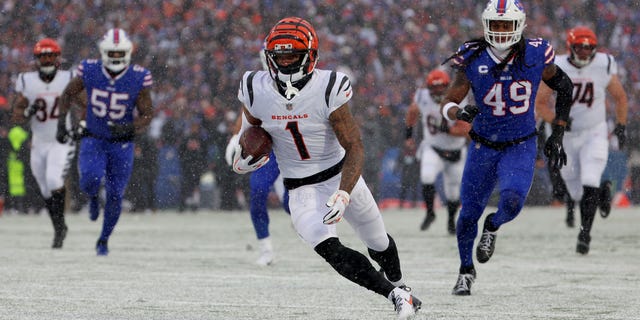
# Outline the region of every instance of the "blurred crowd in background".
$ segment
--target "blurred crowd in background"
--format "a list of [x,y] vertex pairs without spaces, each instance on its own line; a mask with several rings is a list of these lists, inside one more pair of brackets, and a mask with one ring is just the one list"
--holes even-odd
[[[224,150],[241,107],[235,96],[244,71],[261,68],[258,51],[269,28],[282,17],[294,15],[306,18],[317,28],[320,44],[318,68],[339,70],[348,74],[356,92],[350,105],[361,126],[367,156],[364,176],[380,202],[390,198],[421,198],[411,195],[417,174],[401,174],[402,170],[411,173],[411,161],[403,161],[402,145],[405,110],[429,71],[436,68],[466,40],[483,36],[479,16],[486,2],[471,0],[423,0],[403,1],[342,0],[308,1],[208,0],[139,1],[131,0],[79,1],[5,0],[0,8],[0,131],[2,166],[12,148],[28,166],[28,151],[28,140],[17,148],[6,141],[12,126],[8,117],[15,79],[19,72],[33,70],[32,46],[41,38],[52,37],[63,47],[64,68],[73,68],[84,58],[100,58],[96,47],[100,36],[110,27],[120,27],[128,32],[135,46],[133,62],[149,68],[154,78],[153,99],[156,115],[147,134],[138,137],[134,171],[126,196],[134,211],[176,208],[246,209],[245,192],[247,177],[234,174],[224,161]],[[599,50],[613,54],[620,65],[620,77],[629,97],[628,147],[624,150],[612,150],[614,166],[608,173],[618,177],[615,189],[627,193],[634,203],[640,203],[640,66],[637,62],[640,52],[640,5],[637,1],[549,0],[524,0],[527,19],[526,37],[542,37],[550,41],[558,53],[565,53],[565,30],[577,25],[587,25],[595,30],[599,38]],[[532,190],[532,203],[548,204],[551,190],[544,177],[546,169],[541,165],[539,177]],[[38,209],[37,189],[26,171],[27,199],[19,211]],[[73,191],[76,172],[71,168],[72,209],[79,210],[84,203],[79,191]],[[200,178],[199,189],[180,190],[184,175]],[[10,199],[6,182],[1,194]]]

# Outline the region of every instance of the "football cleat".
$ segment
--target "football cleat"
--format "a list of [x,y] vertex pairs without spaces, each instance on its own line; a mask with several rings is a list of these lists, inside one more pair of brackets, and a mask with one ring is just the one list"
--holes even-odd
[[259,239],[259,257],[256,261],[256,265],[257,264],[261,266],[266,266],[270,265],[274,262],[275,256],[270,238]]
[[567,201],[567,210],[566,223],[567,227],[572,228],[574,227],[575,223],[575,204],[574,200],[570,199],[568,200]]
[[407,319],[412,316],[416,314],[421,307],[422,302],[411,294],[411,289],[406,287],[396,287],[389,295],[388,299],[394,304],[394,308],[397,314],[398,319]]
[[479,263],[483,263],[488,262],[494,252],[497,233],[496,231],[489,231],[488,228],[489,222],[491,218],[494,214],[489,214],[485,220],[482,234],[477,246],[476,251],[476,257]]
[[427,212],[427,213],[420,227],[420,230],[423,231],[427,230],[434,221],[436,217],[434,213],[432,212]]
[[578,240],[576,248],[576,252],[583,255],[587,255],[589,251],[589,246],[591,238],[590,235],[581,228],[580,232],[578,236]]
[[107,240],[103,240],[99,239],[96,244],[96,252],[98,256],[107,256],[109,252],[107,242]]
[[66,238],[66,236],[68,229],[66,225],[63,226],[63,227],[58,230],[55,230],[54,240],[53,241],[52,248],[57,249],[62,248],[64,239]]
[[611,204],[612,200],[611,193],[611,181],[605,181],[600,184],[599,204],[600,214],[602,218],[606,218],[609,216],[611,209]]
[[476,277],[476,273],[474,269],[469,273],[460,273],[458,277],[455,285],[452,291],[452,295],[466,296],[471,295],[470,291],[471,287],[474,282]]
[[456,222],[454,217],[449,217],[448,221],[447,230],[450,235],[456,235]]

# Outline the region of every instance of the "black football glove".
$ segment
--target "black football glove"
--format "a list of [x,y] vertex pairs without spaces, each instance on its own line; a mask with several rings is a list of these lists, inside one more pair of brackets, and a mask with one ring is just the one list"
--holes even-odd
[[626,127],[625,125],[618,123],[615,128],[613,132],[616,135],[618,139],[618,143],[619,149],[623,149],[624,146],[626,142],[626,134],[625,136]]
[[112,122],[109,120],[108,125],[110,129],[111,135],[114,140],[123,140],[121,141],[129,140],[133,140],[135,133],[135,128],[133,124],[134,123],[116,124]]
[[80,120],[76,127],[75,125],[72,130],[69,134],[72,140],[77,141],[78,141],[87,136],[88,136],[88,131],[86,127],[86,121],[84,120]]
[[70,137],[66,127],[66,116],[62,116],[58,118],[58,121],[56,135],[56,139],[59,143],[64,144],[68,142]]
[[567,156],[565,152],[563,147],[563,143],[564,127],[559,125],[553,125],[552,133],[546,141],[544,148],[544,154],[548,159],[549,162],[554,168],[559,169],[563,166],[567,164]]
[[32,104],[25,108],[23,112],[24,117],[28,119],[40,110],[42,109],[42,107],[36,104]]
[[477,106],[473,105],[467,105],[463,108],[459,108],[456,112],[456,118],[459,120],[465,121],[466,122],[471,123],[476,116],[479,112],[479,110]]

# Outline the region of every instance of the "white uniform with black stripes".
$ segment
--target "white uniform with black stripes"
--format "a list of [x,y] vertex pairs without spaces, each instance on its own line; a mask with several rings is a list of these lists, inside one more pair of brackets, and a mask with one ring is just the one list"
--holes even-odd
[[[440,111],[440,105],[433,100],[427,87],[417,90],[414,96],[414,101],[420,110],[421,120],[423,128],[423,139],[418,150],[417,156],[420,160],[420,175],[422,184],[434,184],[439,173],[442,172],[443,176],[445,193],[449,201],[457,201],[460,197],[460,186],[467,152],[465,147],[467,138],[463,137],[454,136],[439,130],[440,126],[445,125],[451,128],[456,122],[444,119]],[[459,152],[460,156],[458,160],[454,161],[445,161],[434,149],[434,147],[439,149],[448,151]]]
[[[272,137],[274,150],[282,176],[286,179],[298,179],[308,177],[333,167],[344,158],[345,153],[336,136],[329,121],[330,114],[349,101],[352,97],[353,91],[348,77],[344,73],[315,69],[310,80],[290,101],[278,92],[274,81],[267,71],[245,72],[237,96],[252,116],[262,121],[262,126]],[[303,240],[312,247],[331,237],[337,237],[336,224],[330,225],[323,224],[323,217],[329,210],[325,203],[339,187],[341,173],[321,182],[301,186],[289,191],[291,217],[296,230]],[[361,176],[351,194],[351,201],[343,216],[369,248],[379,251],[386,250],[389,242],[380,212],[374,199]]]
[[555,62],[571,79],[574,85],[573,96],[574,102],[570,110],[571,130],[565,132],[563,142],[565,151],[567,155],[567,165],[560,170],[572,199],[581,199],[583,192],[583,186],[599,187],[602,174],[606,166],[608,155],[608,135],[606,119],[606,89],[609,84],[611,76],[618,73],[616,61],[612,56],[604,53],[597,53],[591,63],[584,67],[578,68],[570,64],[568,55],[558,55]]
[[31,117],[30,124],[32,134],[30,163],[33,174],[38,184],[43,197],[47,198],[51,197],[51,191],[64,187],[64,179],[73,155],[73,148],[71,144],[61,144],[55,140],[58,120],[58,100],[62,92],[73,76],[72,71],[58,70],[53,80],[49,83],[42,81],[37,71],[18,74],[15,90],[25,97],[30,105],[37,104],[43,108]]

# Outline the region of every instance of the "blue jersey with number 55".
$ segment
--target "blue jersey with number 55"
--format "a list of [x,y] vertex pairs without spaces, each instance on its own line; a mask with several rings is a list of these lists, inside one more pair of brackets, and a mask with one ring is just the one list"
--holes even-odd
[[[473,131],[484,138],[494,142],[506,142],[516,140],[533,134],[536,129],[534,109],[537,90],[542,78],[542,73],[545,67],[554,63],[555,53],[552,47],[545,39],[525,39],[524,54],[524,60],[512,59],[502,71],[496,72],[496,67],[502,60],[492,52],[490,46],[478,53],[474,47],[453,60],[453,67],[464,71],[470,83],[477,107],[481,110],[473,122]],[[462,45],[458,51],[467,50],[466,45]]]
[[151,74],[148,70],[138,65],[131,65],[113,79],[103,67],[101,60],[83,60],[77,69],[76,73],[83,81],[87,95],[87,106],[86,121],[87,127],[92,136],[109,140],[111,135],[108,123],[121,124],[133,122],[136,101],[141,90],[150,87],[153,82]]

